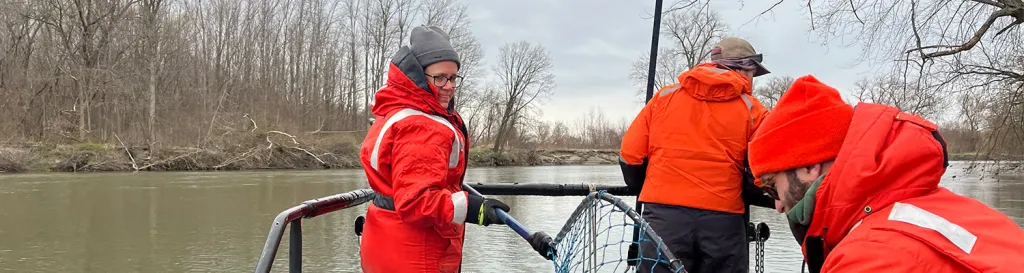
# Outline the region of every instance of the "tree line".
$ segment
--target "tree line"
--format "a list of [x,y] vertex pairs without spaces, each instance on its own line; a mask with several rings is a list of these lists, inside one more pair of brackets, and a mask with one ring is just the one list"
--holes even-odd
[[371,125],[373,94],[384,84],[391,55],[407,43],[412,28],[422,24],[439,26],[448,33],[463,62],[455,106],[469,124],[473,141],[503,151],[510,144],[522,146],[553,142],[581,148],[594,140],[569,141],[587,132],[556,123],[544,128],[534,117],[555,86],[551,57],[542,45],[525,41],[511,41],[500,47],[497,59],[485,61],[485,53],[473,33],[467,6],[455,0],[207,0],[29,0],[4,2],[0,10],[0,92],[6,99],[0,102],[0,129],[7,133],[4,142],[81,143],[127,143],[152,147],[202,147],[230,132],[289,132],[294,133],[363,132]]
[[[385,84],[389,57],[407,41],[411,28],[421,24],[438,25],[449,34],[464,63],[455,106],[468,122],[474,143],[499,151],[512,147],[615,148],[630,120],[610,121],[596,108],[572,122],[544,122],[537,119],[540,108],[556,87],[551,57],[542,44],[512,40],[500,47],[496,59],[489,60],[473,33],[467,7],[457,0],[208,0],[8,0],[0,8],[0,95],[0,129],[6,133],[5,143],[20,142],[65,143],[122,142],[134,145],[201,147],[231,132],[264,132],[272,130],[302,134],[364,131],[370,125],[373,93]],[[886,103],[940,122],[954,153],[1024,154],[1024,34],[1019,26],[1024,20],[1021,0],[964,1],[942,0],[912,1],[866,1],[814,0],[807,5],[812,33],[825,40],[854,37],[865,49],[860,60],[875,62],[890,72],[860,80],[852,91],[855,100]],[[730,26],[702,0],[676,0],[663,12],[662,39],[655,76],[656,87],[671,83],[680,72],[706,60],[713,43],[730,32]],[[795,75],[777,75],[755,81],[755,96],[771,108]],[[647,78],[647,52],[641,53],[630,74],[642,94]]]

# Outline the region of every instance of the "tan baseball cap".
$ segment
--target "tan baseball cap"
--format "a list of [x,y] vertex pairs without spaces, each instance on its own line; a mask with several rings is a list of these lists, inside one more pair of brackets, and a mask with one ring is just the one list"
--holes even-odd
[[712,61],[724,59],[732,59],[749,58],[753,60],[757,66],[757,70],[754,75],[755,77],[771,73],[760,63],[764,60],[762,54],[757,53],[750,43],[743,39],[735,37],[728,37],[721,40],[711,51],[710,57]]

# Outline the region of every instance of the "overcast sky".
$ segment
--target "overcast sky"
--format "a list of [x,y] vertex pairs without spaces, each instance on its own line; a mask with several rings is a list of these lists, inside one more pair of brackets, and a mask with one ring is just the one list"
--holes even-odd
[[[630,66],[643,54],[649,54],[650,50],[654,0],[518,0],[514,1],[466,1],[472,15],[474,32],[487,54],[487,67],[493,64],[500,46],[505,43],[521,40],[542,44],[549,52],[552,58],[557,86],[552,97],[543,103],[543,120],[562,120],[571,122],[588,111],[590,107],[600,107],[611,120],[632,119],[642,106],[642,100],[635,95],[637,88],[629,78]],[[824,82],[839,89],[849,102],[851,88],[858,79],[871,75],[872,68],[867,64],[854,64],[860,52],[860,47],[847,47],[842,44],[822,45],[822,40],[811,32],[805,6],[798,1],[786,1],[758,20],[750,21],[777,1],[751,1],[726,0],[713,2],[711,9],[719,13],[730,26],[730,34],[749,40],[758,52],[765,54],[764,65],[773,73],[757,79],[755,86],[774,76],[799,76],[813,74]],[[663,35],[660,44],[665,45],[668,41]],[[665,0],[666,8],[675,0]]]

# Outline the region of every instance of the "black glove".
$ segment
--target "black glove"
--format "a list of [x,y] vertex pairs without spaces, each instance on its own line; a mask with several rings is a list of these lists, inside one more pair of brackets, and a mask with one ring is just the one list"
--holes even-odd
[[770,209],[775,209],[775,200],[764,193],[762,189],[755,185],[755,179],[749,167],[740,170],[742,175],[742,193],[741,195],[744,202],[747,206],[747,211],[749,211],[749,205],[757,206]]
[[645,157],[640,165],[631,165],[624,162],[620,156],[619,163],[621,172],[622,172],[625,183],[633,194],[639,194],[645,181],[647,168],[648,168],[648,159]]
[[468,199],[469,207],[467,211],[466,222],[484,226],[488,226],[491,224],[505,224],[497,215],[494,208],[499,208],[506,212],[510,212],[510,207],[506,204],[496,199],[486,198],[474,195],[468,195]]
[[555,254],[555,250],[552,245],[552,238],[545,233],[541,231],[533,233],[529,240],[531,245],[535,251],[543,257],[548,260],[552,260]]

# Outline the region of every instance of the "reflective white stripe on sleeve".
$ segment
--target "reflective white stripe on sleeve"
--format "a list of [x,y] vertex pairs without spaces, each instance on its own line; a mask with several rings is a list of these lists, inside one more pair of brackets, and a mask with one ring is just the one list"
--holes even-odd
[[370,157],[370,164],[373,169],[379,171],[379,156],[381,143],[387,131],[392,125],[405,118],[416,115],[425,116],[444,125],[451,130],[454,136],[452,147],[452,150],[449,156],[448,168],[453,168],[457,166],[460,158],[460,152],[462,149],[462,140],[454,127],[446,120],[438,116],[430,115],[414,109],[410,109],[403,109],[390,117],[384,124],[379,132]]
[[467,192],[463,191],[452,193],[451,198],[454,209],[452,223],[461,224],[465,222],[468,209],[468,201]]
[[911,204],[902,203],[896,202],[888,218],[893,221],[898,221],[907,223],[936,231],[942,235],[947,239],[969,255],[977,239],[977,237],[962,227],[940,216],[927,211]]

